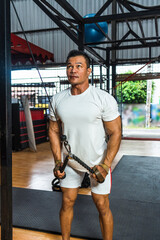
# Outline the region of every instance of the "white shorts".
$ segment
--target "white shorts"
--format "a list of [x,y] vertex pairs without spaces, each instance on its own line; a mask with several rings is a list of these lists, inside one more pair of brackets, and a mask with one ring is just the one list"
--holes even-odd
[[[60,180],[60,186],[66,188],[76,188],[80,187],[84,177],[85,173],[86,172],[81,172],[74,169],[67,165],[65,169],[66,176],[64,179]],[[110,168],[108,175],[107,175],[105,180],[103,183],[99,183],[91,176],[90,175],[91,190],[93,193],[98,194],[110,194],[111,190],[112,179],[111,178],[111,170]]]

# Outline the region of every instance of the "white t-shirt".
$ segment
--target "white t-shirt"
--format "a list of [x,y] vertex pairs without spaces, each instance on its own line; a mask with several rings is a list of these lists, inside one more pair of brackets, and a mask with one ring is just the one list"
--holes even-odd
[[[117,103],[111,95],[104,91],[89,85],[89,88],[81,94],[77,95],[72,95],[70,88],[56,94],[52,99],[51,103],[53,107],[54,111],[56,111],[58,118],[61,118],[62,124],[63,134],[67,136],[67,140],[71,147],[71,153],[78,157],[89,166],[92,167],[98,164],[104,160],[107,148],[106,137],[103,121],[110,121],[116,119],[119,115]],[[68,164],[73,168],[83,172],[87,170],[74,160],[70,159]],[[54,122],[56,120],[53,112],[51,107],[50,110],[50,114],[49,118]],[[62,152],[63,158],[67,152],[63,146]]]

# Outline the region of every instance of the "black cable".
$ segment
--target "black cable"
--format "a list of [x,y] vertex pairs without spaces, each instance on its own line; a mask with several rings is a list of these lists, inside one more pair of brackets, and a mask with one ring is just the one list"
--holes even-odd
[[160,5],[154,6],[146,6],[136,3],[135,3],[131,1],[127,0],[127,2],[131,5],[144,9],[150,10],[160,8]]
[[41,75],[36,61],[31,48],[26,35],[20,19],[17,12],[16,8],[13,2],[13,0],[11,0],[12,5],[14,9],[15,13],[19,23],[25,39],[27,43],[27,45],[28,47],[32,58],[37,71],[40,79],[42,83],[42,87],[43,86],[47,97],[51,108],[52,110],[57,123],[60,131],[60,135],[62,135],[62,129],[61,125],[58,120],[58,118],[56,112],[53,107],[51,103],[51,100],[48,94],[46,87],[44,83]]
[[82,166],[86,169],[91,173],[93,173],[91,174],[95,173],[93,169],[89,167],[89,166],[76,156],[73,154],[70,155],[71,157],[72,158],[76,161]]

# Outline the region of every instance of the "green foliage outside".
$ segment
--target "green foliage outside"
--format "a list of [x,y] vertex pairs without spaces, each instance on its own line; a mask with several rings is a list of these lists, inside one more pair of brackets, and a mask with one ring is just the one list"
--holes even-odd
[[[125,103],[146,103],[147,91],[147,80],[139,81],[133,81],[121,82],[123,83],[119,85],[116,90],[117,98],[117,100],[120,104],[120,102]],[[154,82],[152,82],[152,94],[151,94],[153,97],[154,86]],[[130,71],[129,74],[132,74]],[[152,97],[151,100],[152,102]]]

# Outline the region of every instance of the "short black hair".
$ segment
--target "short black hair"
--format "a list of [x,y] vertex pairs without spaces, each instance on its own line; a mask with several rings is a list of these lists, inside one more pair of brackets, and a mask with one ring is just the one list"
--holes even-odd
[[67,58],[66,63],[68,63],[69,58],[79,56],[83,56],[85,58],[87,66],[87,68],[90,68],[90,58],[89,57],[85,52],[77,50],[71,50],[68,55]]

